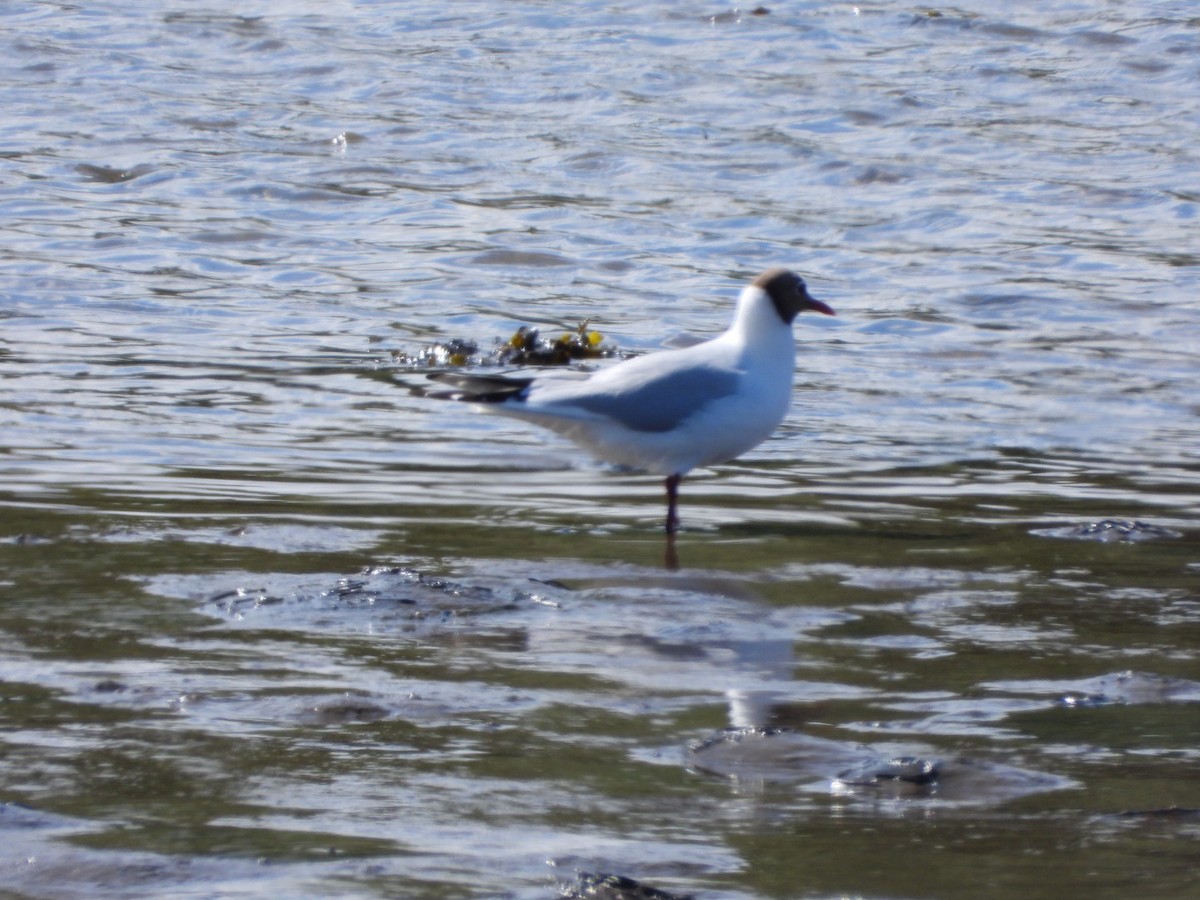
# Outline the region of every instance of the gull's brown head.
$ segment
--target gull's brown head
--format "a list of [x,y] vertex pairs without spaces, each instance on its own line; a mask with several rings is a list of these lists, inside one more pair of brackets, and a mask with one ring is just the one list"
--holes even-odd
[[805,310],[810,310],[827,315],[836,315],[833,309],[823,302],[812,297],[808,292],[807,285],[799,275],[785,268],[774,268],[764,272],[753,280],[752,285],[760,288],[769,296],[776,310],[785,323],[790,324],[799,313]]

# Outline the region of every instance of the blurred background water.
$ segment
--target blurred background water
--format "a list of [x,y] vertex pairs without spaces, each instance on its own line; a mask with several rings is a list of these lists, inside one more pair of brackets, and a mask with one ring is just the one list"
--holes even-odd
[[[8,889],[26,896],[622,896],[582,873],[612,873],[694,897],[1194,896],[1197,889],[1200,591],[1197,393],[1200,23],[1190,2],[1047,2],[1036,6],[780,3],[753,11],[668,3],[150,2],[10,2],[0,15],[0,679],[0,861]],[[800,319],[796,402],[780,433],[748,456],[685,481],[678,572],[664,571],[659,480],[606,469],[535,429],[410,396],[393,357],[457,336],[490,346],[526,323],[553,335],[587,321],[627,353],[723,329],[742,283],[775,264],[796,268],[840,316]],[[889,759],[929,759],[945,776],[929,786],[886,775]]]

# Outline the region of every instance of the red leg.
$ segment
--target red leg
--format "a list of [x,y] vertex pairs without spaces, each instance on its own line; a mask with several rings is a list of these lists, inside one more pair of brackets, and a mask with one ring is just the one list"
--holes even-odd
[[667,477],[665,481],[668,508],[665,526],[668,534],[674,534],[678,531],[679,521],[677,511],[678,489],[682,476],[678,474],[674,474]]

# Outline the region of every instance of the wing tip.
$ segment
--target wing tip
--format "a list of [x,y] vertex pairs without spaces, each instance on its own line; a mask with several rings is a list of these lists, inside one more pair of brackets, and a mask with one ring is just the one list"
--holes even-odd
[[452,372],[437,372],[426,375],[429,380],[450,385],[449,389],[424,391],[422,395],[430,398],[472,403],[491,404],[501,403],[515,399],[521,399],[534,379],[497,375],[481,375]]

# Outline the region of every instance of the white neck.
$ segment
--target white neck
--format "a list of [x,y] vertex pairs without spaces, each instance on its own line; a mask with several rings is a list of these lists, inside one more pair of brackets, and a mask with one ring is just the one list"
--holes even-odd
[[744,288],[740,296],[734,320],[729,330],[730,335],[743,342],[753,344],[762,344],[764,350],[784,344],[794,346],[791,326],[780,317],[770,297],[761,288],[751,285]]

